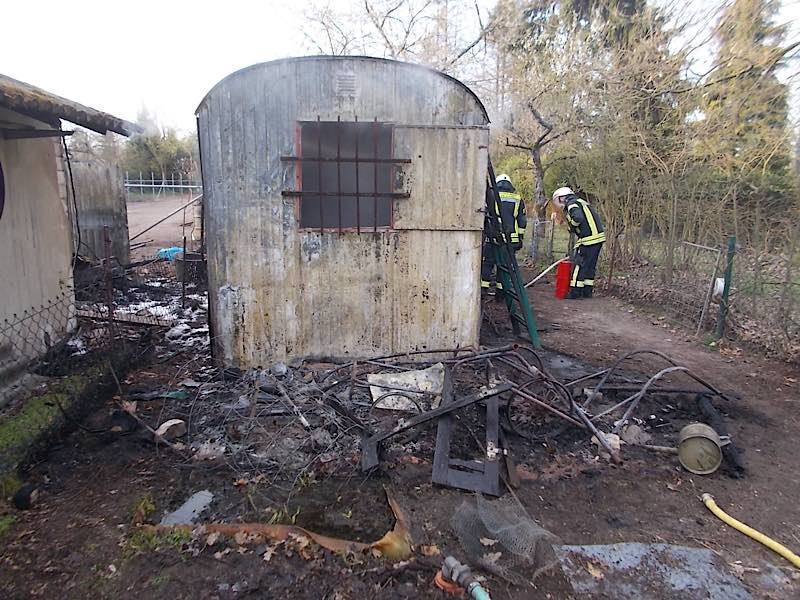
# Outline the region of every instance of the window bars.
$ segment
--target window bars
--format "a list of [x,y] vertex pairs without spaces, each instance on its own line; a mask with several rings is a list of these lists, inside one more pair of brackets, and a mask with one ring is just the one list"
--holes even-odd
[[282,156],[281,161],[297,163],[300,190],[283,190],[283,197],[299,197],[299,220],[301,229],[324,231],[368,231],[375,232],[389,230],[393,224],[393,201],[399,198],[408,198],[410,194],[394,191],[395,168],[402,164],[409,164],[412,160],[392,157],[393,124],[379,122],[376,117],[372,122],[345,122],[338,116],[336,121],[324,121],[318,116],[316,121],[301,121],[298,125],[299,156]]

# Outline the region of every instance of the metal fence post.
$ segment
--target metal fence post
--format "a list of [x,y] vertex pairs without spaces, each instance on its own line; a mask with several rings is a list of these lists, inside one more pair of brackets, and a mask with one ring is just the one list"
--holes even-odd
[[723,293],[718,316],[716,331],[717,338],[723,338],[725,331],[726,321],[728,310],[728,303],[733,271],[733,265],[736,248],[736,235],[731,235],[728,239],[727,257],[724,281]]
[[[182,261],[182,286],[181,305],[182,309],[186,309],[186,285],[188,270],[188,263],[186,255],[187,248],[187,239],[185,234],[183,237],[183,249],[181,257]],[[185,215],[184,218],[185,221]]]

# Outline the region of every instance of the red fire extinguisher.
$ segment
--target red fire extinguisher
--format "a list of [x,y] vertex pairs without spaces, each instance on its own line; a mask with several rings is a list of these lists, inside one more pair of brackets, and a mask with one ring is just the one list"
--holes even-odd
[[574,265],[573,261],[567,259],[558,264],[556,273],[555,286],[555,297],[559,299],[565,299],[569,293],[570,287],[570,282]]

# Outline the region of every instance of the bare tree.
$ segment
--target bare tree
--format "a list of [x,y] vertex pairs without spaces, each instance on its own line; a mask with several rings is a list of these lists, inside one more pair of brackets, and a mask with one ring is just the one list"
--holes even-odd
[[[310,47],[315,51],[325,54],[369,54],[421,63],[446,72],[456,71],[479,51],[491,28],[485,24],[479,5],[473,0],[363,0],[363,2],[348,9],[334,9],[328,4],[312,4],[305,15],[307,25],[304,35]],[[464,70],[474,68],[479,61],[472,61]]]

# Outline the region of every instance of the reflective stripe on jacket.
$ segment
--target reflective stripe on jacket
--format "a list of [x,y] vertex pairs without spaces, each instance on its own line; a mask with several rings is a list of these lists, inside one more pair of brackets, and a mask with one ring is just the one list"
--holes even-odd
[[591,245],[605,242],[606,238],[602,222],[598,213],[584,200],[578,197],[572,196],[567,199],[565,206],[565,214],[571,230],[576,234],[577,238],[576,247],[582,245]]
[[527,222],[524,205],[520,195],[514,192],[499,191],[499,194],[501,202],[500,206],[495,207],[503,225],[503,230],[509,235],[511,243],[516,244],[521,242],[524,237],[525,230]]

